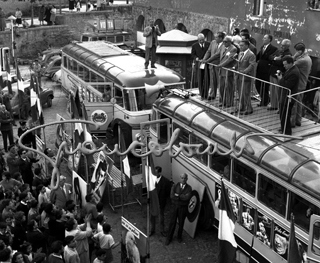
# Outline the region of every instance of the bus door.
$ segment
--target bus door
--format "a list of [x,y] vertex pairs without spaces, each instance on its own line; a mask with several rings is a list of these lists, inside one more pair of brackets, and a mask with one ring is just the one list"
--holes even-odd
[[90,120],[100,125],[97,130],[92,124],[90,127],[90,132],[104,133],[114,118],[114,104],[112,103],[113,83],[106,82],[102,84],[92,83],[85,88],[84,96],[85,98],[84,103],[88,118]]
[[309,260],[309,262],[320,262],[320,216],[313,214],[310,219],[309,239],[308,250],[307,256]]
[[[163,148],[167,145],[171,138],[171,119],[167,116],[157,111],[152,111],[152,115],[153,113],[152,120],[163,120],[159,123],[158,123],[150,125],[150,129],[149,130],[150,132],[149,137],[150,135],[150,140],[156,142],[162,146]],[[169,151],[164,151],[166,152],[163,152],[162,156],[158,157],[154,155],[153,156],[154,165],[156,166],[160,166],[162,169],[162,175],[163,175],[170,180],[172,180],[171,158],[169,155]]]

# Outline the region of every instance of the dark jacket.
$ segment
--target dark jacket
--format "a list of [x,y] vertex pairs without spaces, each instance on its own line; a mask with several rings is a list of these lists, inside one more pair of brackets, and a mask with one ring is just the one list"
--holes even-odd
[[[187,206],[191,197],[191,194],[192,190],[191,186],[187,184],[185,185],[183,190],[181,190],[180,183],[176,183],[178,184],[173,185],[171,189],[170,197],[172,201],[173,204],[180,206]],[[176,194],[180,195],[178,196],[174,195]]]
[[32,245],[32,251],[35,252],[40,248],[42,248],[42,252],[45,252],[46,250],[46,237],[40,230],[36,230],[34,231],[29,231],[26,235],[27,241],[31,243]]
[[20,245],[23,244],[24,241],[26,241],[26,230],[22,223],[16,221],[15,225],[12,229],[12,234],[14,235],[13,239],[12,248],[15,250],[20,250]]
[[277,71],[278,70],[280,70],[283,74],[285,71],[285,67],[284,69],[282,60],[274,60],[275,57],[279,57],[280,56],[282,58],[287,55],[292,55],[290,50],[288,49],[287,49],[283,51],[282,50],[278,50],[273,54],[270,57],[271,63],[270,72],[270,76],[276,77],[275,75]]
[[19,166],[20,172],[25,183],[27,183],[31,186],[32,186],[33,178],[32,164],[38,161],[39,160],[26,158],[26,160],[23,160],[21,157],[19,160]]
[[196,43],[192,45],[192,49],[191,54],[193,60],[197,59],[195,58],[203,59],[210,45],[210,43],[206,41],[202,44],[204,44],[204,48],[201,48],[199,43]]
[[[279,85],[280,85],[287,88],[291,90],[291,94],[293,94],[297,92],[299,83],[300,74],[299,70],[296,65],[293,65],[290,69],[285,72],[282,78],[279,83]],[[280,101],[283,102],[285,101],[287,96],[288,96],[288,92],[286,91],[287,92],[282,92],[282,97],[281,95]]]
[[19,169],[20,159],[16,157],[16,154],[14,154],[10,152],[9,153],[7,157],[7,163],[9,170],[12,176],[15,173],[20,171]]
[[166,205],[167,200],[170,194],[171,187],[171,183],[170,182],[166,177],[162,176],[159,182],[159,183],[156,184],[156,188],[158,196],[159,203],[160,209],[164,209]]
[[1,122],[0,130],[3,131],[8,131],[12,130],[12,122],[13,120],[10,113],[6,110],[2,112],[0,112],[0,124]]
[[261,47],[259,52],[257,55],[256,59],[258,63],[257,68],[257,76],[258,78],[267,79],[269,80],[269,73],[271,65],[271,61],[270,56],[276,52],[277,50],[277,48],[271,44],[270,43],[264,52],[263,51],[263,46]]

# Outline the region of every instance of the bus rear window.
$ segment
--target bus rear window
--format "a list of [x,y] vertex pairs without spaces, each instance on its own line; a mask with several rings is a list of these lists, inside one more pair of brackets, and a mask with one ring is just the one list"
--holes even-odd
[[255,196],[256,178],[256,174],[254,169],[239,161],[235,159],[234,160],[234,170],[232,180],[233,183],[237,185],[248,193],[253,196]]

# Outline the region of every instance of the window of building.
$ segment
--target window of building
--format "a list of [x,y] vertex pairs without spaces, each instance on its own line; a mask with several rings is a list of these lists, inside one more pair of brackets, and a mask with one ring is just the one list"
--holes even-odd
[[[203,151],[208,147],[208,143],[204,140],[194,134],[191,134],[190,137],[190,143],[193,144],[202,144],[202,145],[199,150],[202,152]],[[193,158],[194,158],[203,164],[207,166],[208,164],[208,154],[206,153],[204,154],[194,155]]]
[[261,174],[259,174],[258,193],[258,200],[267,206],[277,212],[283,216],[285,216],[286,209],[287,195],[287,189],[265,176]]
[[234,159],[233,175],[232,179],[232,183],[236,184],[237,185],[248,193],[253,196],[255,196],[256,176],[255,170],[243,163],[238,160]]

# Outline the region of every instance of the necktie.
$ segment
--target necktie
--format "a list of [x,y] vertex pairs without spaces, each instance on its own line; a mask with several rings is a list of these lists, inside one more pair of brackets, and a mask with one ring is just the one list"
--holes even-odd
[[244,55],[244,52],[241,52],[240,54],[239,61],[239,63],[242,59]]
[[268,46],[264,46],[263,48],[263,52],[261,53],[264,53],[267,47]]
[[205,48],[204,47],[202,43],[201,45],[201,49]]

